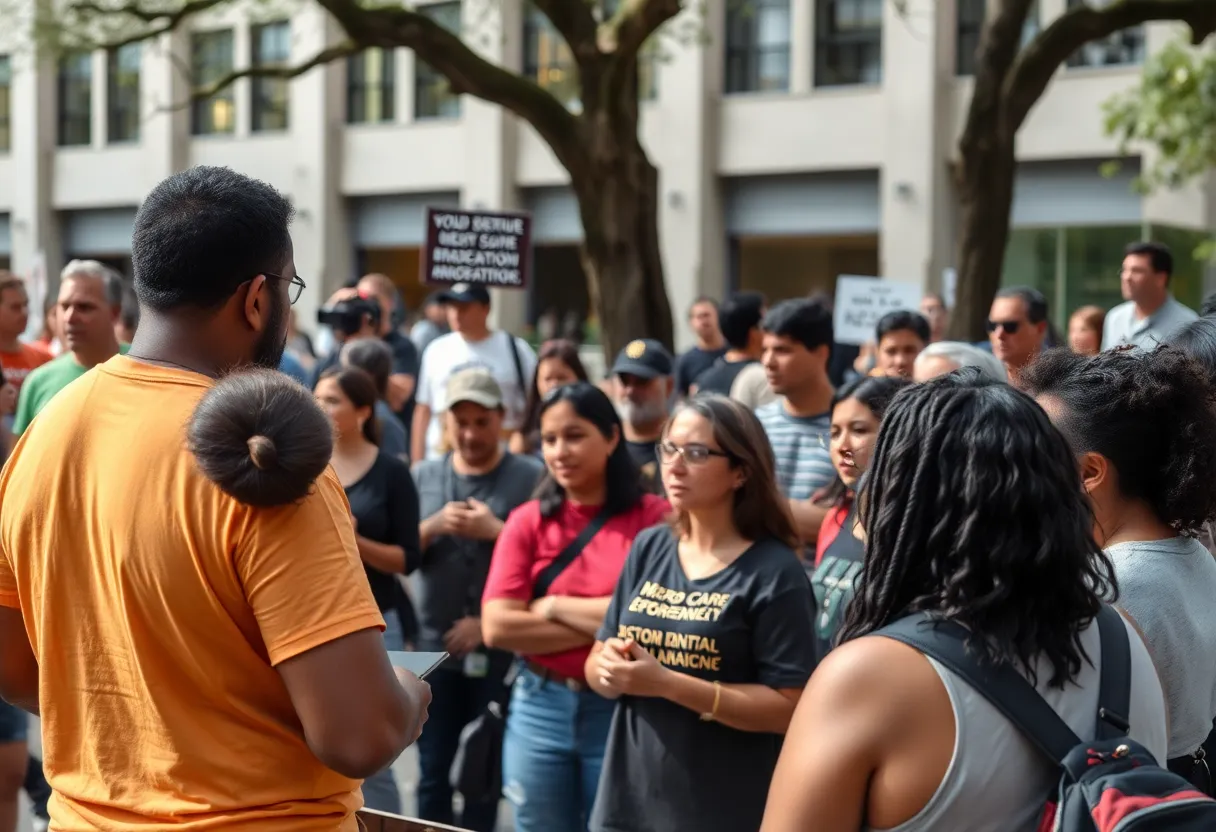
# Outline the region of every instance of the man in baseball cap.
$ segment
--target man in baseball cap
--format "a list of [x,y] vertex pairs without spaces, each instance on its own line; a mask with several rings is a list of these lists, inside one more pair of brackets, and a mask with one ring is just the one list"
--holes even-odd
[[630,342],[618,355],[611,370],[616,408],[623,422],[627,449],[641,470],[643,486],[654,493],[663,493],[655,445],[669,416],[674,385],[672,356],[660,342],[650,339],[640,339]]
[[459,283],[453,285],[439,295],[440,302],[446,304],[478,304],[489,306],[491,302],[489,292],[485,286],[474,284]]

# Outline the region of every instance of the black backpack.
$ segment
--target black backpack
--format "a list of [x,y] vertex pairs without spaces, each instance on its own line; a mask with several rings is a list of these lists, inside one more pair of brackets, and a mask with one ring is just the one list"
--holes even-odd
[[1023,732],[1046,757],[1061,769],[1057,794],[1048,796],[1038,832],[1209,832],[1216,829],[1216,802],[1199,791],[1185,779],[1163,768],[1143,746],[1128,737],[1131,682],[1131,664],[1128,634],[1118,611],[1103,605],[1098,617],[1101,648],[1099,703],[1095,740],[1083,743],[1026,679],[1009,664],[995,665],[981,662],[964,648],[968,631],[956,622],[932,619],[925,613],[905,617],[875,633],[900,641],[931,657],[962,678]]

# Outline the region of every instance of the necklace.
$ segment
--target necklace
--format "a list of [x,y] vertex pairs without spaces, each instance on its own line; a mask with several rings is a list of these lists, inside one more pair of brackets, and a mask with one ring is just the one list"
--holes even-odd
[[127,357],[148,363],[167,365],[202,375],[209,376],[212,374],[203,372],[193,367],[165,359],[153,358],[129,352],[128,351]]

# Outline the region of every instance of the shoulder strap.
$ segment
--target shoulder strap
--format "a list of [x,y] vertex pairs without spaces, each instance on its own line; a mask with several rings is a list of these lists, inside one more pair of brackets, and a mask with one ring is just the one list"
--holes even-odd
[[1080,741],[1075,734],[1027,680],[1009,664],[995,665],[981,662],[965,649],[968,631],[956,622],[932,619],[925,613],[919,613],[889,624],[875,633],[905,643],[937,661],[965,680],[974,690],[982,695],[1032,741],[1039,750],[1054,763],[1059,764]]
[[574,540],[569,543],[540,573],[533,587],[532,599],[538,599],[546,595],[552,584],[578,556],[590,541],[602,528],[609,518],[608,510],[604,508],[581,530]]
[[1121,738],[1128,735],[1130,727],[1130,700],[1131,674],[1129,637],[1121,615],[1111,606],[1103,605],[1097,617],[1101,643],[1101,657],[1098,718],[1095,736],[1100,740]]
[[527,380],[525,379],[521,360],[518,347],[515,338],[511,333],[504,330],[508,343],[508,348],[512,356],[519,388],[520,395],[526,398],[528,395],[529,385]]

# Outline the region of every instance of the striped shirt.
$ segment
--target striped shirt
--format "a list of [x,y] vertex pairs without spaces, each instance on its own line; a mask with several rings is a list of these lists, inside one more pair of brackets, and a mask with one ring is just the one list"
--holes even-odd
[[808,417],[791,416],[786,410],[784,397],[759,408],[755,412],[768,437],[774,452],[778,485],[784,495],[791,499],[808,500],[816,491],[832,482],[836,473],[827,448],[830,429],[830,412]]

